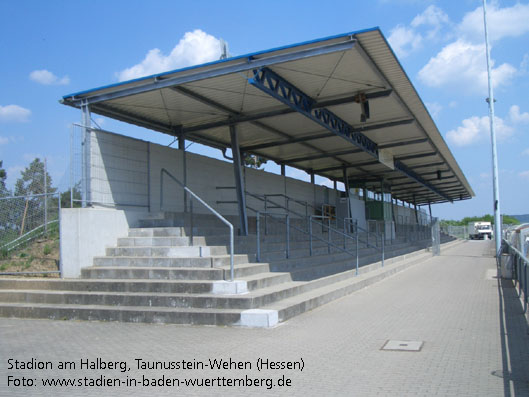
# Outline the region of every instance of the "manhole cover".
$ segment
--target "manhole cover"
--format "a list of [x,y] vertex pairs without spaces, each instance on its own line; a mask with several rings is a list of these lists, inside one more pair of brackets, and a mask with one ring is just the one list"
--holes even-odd
[[380,350],[395,351],[406,351],[417,352],[421,350],[424,343],[423,341],[410,341],[392,340],[388,340],[385,344]]

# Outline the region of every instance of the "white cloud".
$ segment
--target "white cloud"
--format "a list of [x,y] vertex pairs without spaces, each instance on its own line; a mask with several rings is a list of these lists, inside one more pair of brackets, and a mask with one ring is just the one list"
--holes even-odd
[[388,40],[395,53],[400,57],[404,57],[421,48],[424,40],[436,40],[443,26],[450,23],[448,16],[438,7],[431,5],[422,13],[417,15],[411,22],[410,26],[398,25],[391,31]]
[[525,179],[529,180],[529,170],[525,171],[523,171],[518,174],[522,179]]
[[[529,32],[529,4],[523,4],[517,3],[511,7],[499,8],[497,4],[493,3],[487,7],[487,21],[489,36],[492,42],[508,37],[518,37]],[[484,36],[483,8],[480,6],[473,11],[466,14],[458,27],[459,33],[468,39],[473,40],[482,41]]]
[[221,53],[221,44],[220,40],[206,33],[199,29],[190,32],[186,32],[184,36],[168,55],[164,55],[160,49],[156,48],[149,51],[142,62],[117,73],[118,81],[124,81],[180,68],[193,65],[204,63],[220,59]]
[[510,107],[509,114],[510,120],[514,123],[528,123],[529,121],[529,113],[527,112],[520,113],[520,109],[518,105],[513,105]]
[[420,26],[426,26],[432,28],[426,33],[426,38],[430,40],[435,38],[440,31],[443,26],[450,23],[450,20],[448,16],[443,10],[438,7],[434,5],[430,5],[423,13],[418,15],[412,20],[411,25],[412,27],[416,28]]
[[522,153],[523,156],[529,156],[529,148],[527,149],[525,149]]
[[0,136],[0,146],[3,145],[5,145],[9,143],[10,139],[6,137]]
[[[457,146],[467,146],[486,140],[490,135],[490,122],[488,116],[479,117],[474,115],[473,117],[463,120],[461,126],[457,127],[457,129],[448,131],[446,135],[448,141]],[[503,140],[509,137],[514,133],[514,129],[505,123],[503,119],[495,116],[495,129],[498,140]]]
[[25,122],[29,121],[29,118],[31,114],[30,110],[17,105],[11,105],[1,106],[0,104],[0,122]]
[[421,47],[422,40],[422,36],[414,31],[414,30],[401,25],[399,25],[392,30],[388,39],[389,42],[392,48],[398,57],[404,57]]
[[70,80],[68,76],[65,76],[61,78],[58,77],[50,71],[44,69],[42,70],[37,70],[33,71],[29,74],[30,79],[40,84],[47,85],[66,85],[70,83]]
[[441,112],[443,108],[439,103],[435,102],[431,103],[426,103],[426,106],[430,113],[434,118],[437,118]]
[[[488,85],[485,50],[484,44],[472,44],[468,41],[458,40],[447,45],[420,70],[418,74],[419,79],[425,84],[432,87],[449,86],[458,88],[458,93],[463,93],[467,91],[476,91],[482,93],[486,92]],[[498,87],[508,84],[516,74],[516,68],[509,64],[505,63],[495,68],[492,67],[492,78],[494,87]]]

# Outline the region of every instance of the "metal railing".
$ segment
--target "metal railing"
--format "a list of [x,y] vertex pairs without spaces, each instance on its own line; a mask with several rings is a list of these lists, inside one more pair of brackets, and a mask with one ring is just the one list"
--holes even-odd
[[[269,217],[274,220],[285,223],[286,227],[286,233],[285,237],[286,247],[286,258],[290,258],[290,229],[293,229],[303,234],[307,234],[309,237],[309,252],[311,257],[313,254],[313,240],[315,239],[324,242],[328,247],[328,252],[331,253],[331,247],[355,257],[356,257],[356,274],[358,274],[359,263],[358,234],[354,237],[347,235],[336,229],[334,229],[323,223],[313,220],[316,218],[327,218],[329,217],[313,216],[308,216],[309,231],[303,229],[293,225],[290,222],[290,215],[287,213],[265,213],[256,211],[256,228],[257,250],[256,258],[258,262],[261,260],[260,243],[261,238],[260,225],[260,218],[263,217],[265,218]],[[330,237],[329,237],[332,232],[345,235],[344,236],[354,241],[356,247],[355,252],[351,252],[332,242]],[[312,232],[312,223],[315,223],[323,228],[328,227],[328,231],[329,235],[327,241]],[[285,217],[284,222],[281,217]]]
[[[357,220],[353,218],[344,218],[344,233],[353,226],[357,236],[362,232],[366,235],[366,241],[360,241],[366,244],[366,248],[370,247],[380,251],[382,257],[381,261],[383,267],[384,266],[385,254],[385,232],[379,235],[379,233],[375,232],[371,232],[359,226]],[[370,234],[375,234],[375,245],[370,244],[369,239]],[[378,241],[380,237],[381,246],[379,249]],[[347,227],[347,223],[349,224],[349,228]]]
[[528,286],[529,282],[528,275],[529,259],[524,256],[523,253],[513,246],[506,240],[502,238],[502,243],[500,251],[510,255],[513,267],[512,270],[512,277],[518,290],[518,297],[522,299],[524,307],[523,308],[525,314],[529,303],[528,290]]
[[[186,192],[190,194],[194,198],[198,201],[220,220],[229,227],[230,231],[230,281],[234,281],[234,232],[233,225],[226,219],[210,206],[202,199],[164,168],[160,169],[160,210],[162,210],[163,204],[163,192],[164,182],[163,176],[166,175],[169,177]],[[193,217],[193,213],[192,200],[190,201],[191,221],[191,239],[193,239],[193,225],[192,221]]]

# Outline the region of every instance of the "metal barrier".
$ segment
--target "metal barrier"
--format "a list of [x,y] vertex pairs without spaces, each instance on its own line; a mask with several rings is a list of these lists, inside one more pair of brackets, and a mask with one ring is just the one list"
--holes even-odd
[[[225,224],[229,227],[230,231],[230,281],[234,281],[234,261],[233,257],[234,253],[234,236],[233,225],[197,195],[181,182],[177,179],[168,171],[164,167],[160,171],[160,210],[162,210],[163,204],[163,186],[164,188],[163,180],[163,176],[166,175],[169,177],[189,194],[203,205],[212,213]],[[193,217],[193,213],[192,200],[191,201],[191,238],[193,238],[193,225],[192,221]]]
[[501,252],[505,253],[510,255],[513,266],[512,276],[516,286],[518,289],[518,297],[522,299],[524,307],[523,308],[525,314],[529,303],[528,290],[528,286],[529,282],[528,275],[529,259],[524,256],[523,253],[510,244],[506,239],[502,239]]

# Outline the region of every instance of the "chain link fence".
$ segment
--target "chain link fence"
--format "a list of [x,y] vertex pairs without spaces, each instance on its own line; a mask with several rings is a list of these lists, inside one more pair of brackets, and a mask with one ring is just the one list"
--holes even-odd
[[[47,171],[47,164],[46,159],[35,158],[21,173],[12,191],[4,187],[3,192],[3,197],[0,197],[0,275],[11,274],[16,275],[30,272],[39,273],[59,273],[60,259],[60,244],[59,240],[61,196],[57,189],[52,186],[52,181]],[[40,242],[44,245],[37,249]]]
[[466,226],[455,226],[443,224],[440,225],[441,231],[441,232],[457,238],[463,239],[467,239],[469,238],[468,227]]
[[[53,193],[7,197],[0,198],[0,275],[51,274],[60,274],[60,243],[59,239],[61,198],[58,192]],[[42,247],[38,246],[41,241],[45,243]]]

